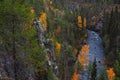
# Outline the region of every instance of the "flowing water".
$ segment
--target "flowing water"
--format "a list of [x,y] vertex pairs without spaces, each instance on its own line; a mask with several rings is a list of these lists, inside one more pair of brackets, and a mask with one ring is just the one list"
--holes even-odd
[[[87,42],[89,46],[89,56],[88,54],[89,60],[89,64],[92,64],[93,63],[95,58],[96,58],[97,70],[97,74],[98,76],[105,67],[104,62],[104,52],[103,43],[101,38],[98,33],[95,32],[90,30],[87,30],[88,36]],[[90,76],[88,72],[88,66],[86,70],[83,74],[79,74],[81,75],[80,80],[89,80],[89,76]]]

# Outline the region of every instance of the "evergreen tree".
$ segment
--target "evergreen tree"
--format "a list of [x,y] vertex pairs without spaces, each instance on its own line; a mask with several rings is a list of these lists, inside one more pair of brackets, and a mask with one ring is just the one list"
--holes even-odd
[[114,66],[114,70],[116,75],[115,80],[119,80],[120,78],[120,52],[117,52],[116,56],[117,54],[117,56]]
[[96,59],[95,57],[92,67],[91,76],[90,80],[96,80],[97,72],[97,68]]
[[[27,35],[28,30],[27,29],[25,33],[25,29],[26,27],[30,29],[31,25],[31,23],[33,16],[30,12],[30,10],[31,8],[27,6],[22,4],[17,0],[4,0],[0,2],[0,19],[1,17],[0,24],[0,40],[4,46],[3,47],[7,52],[7,54],[12,56],[12,58],[14,61],[14,72],[13,70],[15,80],[22,80],[20,79],[24,80],[25,78],[28,79],[25,76],[27,72],[27,71],[24,70],[26,64],[22,63],[26,60],[27,56],[23,56],[21,55],[25,55],[26,52],[29,53],[25,50],[28,50],[30,47],[27,43],[31,36],[30,37],[28,33]],[[21,71],[20,68],[20,67],[23,67]],[[32,27],[31,30],[33,29]],[[3,53],[5,53],[4,51]]]
[[102,69],[102,71],[97,78],[97,80],[108,80],[108,78],[107,74],[106,69]]

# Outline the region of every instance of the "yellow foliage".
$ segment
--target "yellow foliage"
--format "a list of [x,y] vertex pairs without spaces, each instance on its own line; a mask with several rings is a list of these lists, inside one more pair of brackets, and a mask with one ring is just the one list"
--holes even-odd
[[82,17],[80,16],[78,16],[78,26],[81,31],[82,28]]
[[34,10],[34,9],[31,9],[30,11],[33,15],[35,11]]
[[83,45],[81,51],[79,51],[78,60],[84,68],[85,68],[85,67],[89,62],[89,55],[88,57],[89,50],[89,46],[88,45],[84,45],[84,47]]
[[74,54],[76,55],[78,51],[75,47],[74,50]]
[[115,74],[113,70],[113,68],[109,68],[107,71],[108,76],[108,80],[113,80],[115,76]]
[[83,25],[84,23],[84,28],[86,28],[87,21],[85,17],[84,18],[84,22]]
[[79,53],[78,57],[78,61],[82,64],[84,64],[85,60],[83,55],[82,57]]
[[79,73],[78,75],[77,71],[75,71],[72,77],[72,80],[79,80]]
[[44,30],[46,31],[47,29],[47,23],[46,18],[47,20],[46,13],[43,12],[40,17],[39,20],[43,25]]
[[49,1],[50,6],[49,6],[52,11],[53,8],[52,4],[53,4],[52,0],[50,0],[50,3]]
[[56,52],[59,53],[61,48],[61,44],[58,42],[56,42]]
[[52,5],[53,4],[51,0],[50,1],[50,5]]
[[83,45],[80,53],[83,54],[88,54],[89,52],[89,46],[88,45],[84,45],[84,47]]

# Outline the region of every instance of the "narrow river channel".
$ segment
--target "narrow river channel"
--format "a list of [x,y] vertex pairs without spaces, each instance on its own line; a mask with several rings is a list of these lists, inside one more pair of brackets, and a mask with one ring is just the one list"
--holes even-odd
[[[89,56],[88,54],[89,60],[89,64],[92,64],[93,63],[95,58],[96,58],[97,70],[97,77],[105,67],[104,62],[104,52],[103,43],[101,38],[98,33],[95,32],[90,30],[87,30],[88,36],[87,42],[89,46]],[[80,80],[89,80],[88,68],[87,70],[86,68],[86,71],[84,73],[80,74]]]

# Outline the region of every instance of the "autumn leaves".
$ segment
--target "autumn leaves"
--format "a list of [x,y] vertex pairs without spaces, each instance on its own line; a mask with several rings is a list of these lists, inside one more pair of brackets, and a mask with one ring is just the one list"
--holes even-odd
[[45,12],[42,12],[41,17],[40,15],[39,21],[43,24],[43,28],[46,32],[47,28],[47,16]]
[[76,70],[73,75],[72,80],[79,80],[79,75]]
[[[43,25],[43,28],[45,32],[47,29],[47,14],[44,12],[42,12],[39,18],[40,23]],[[34,13],[34,10],[32,8],[31,13]]]
[[[89,51],[89,46],[86,44],[82,46],[81,50],[80,50],[77,58],[79,63],[83,66],[83,69],[87,68],[86,67],[89,63],[89,55],[88,57]],[[72,80],[79,80],[79,74],[76,68],[75,71],[72,77]],[[77,51],[77,49],[74,49],[75,54]]]
[[[81,50],[80,50],[78,55],[77,58],[78,62],[83,66],[84,70],[89,63],[89,54],[88,56],[89,52],[89,46],[86,44],[82,46]],[[86,29],[86,26],[87,22],[85,16],[82,22],[82,17],[80,16],[79,15],[77,19],[78,21],[78,26],[79,30]],[[75,71],[72,77],[72,80],[79,80],[79,76],[80,77],[78,72],[76,68]],[[75,47],[74,52],[75,53],[79,52],[78,51]]]
[[[88,52],[89,54],[89,46],[87,45],[83,45],[81,51],[79,51],[78,60],[81,64],[82,65],[85,67],[86,63],[87,65],[89,61]],[[86,29],[86,26],[87,22],[85,16],[82,22],[82,17],[80,16],[78,16],[78,26],[81,31],[83,28]]]
[[89,61],[89,54],[88,56],[89,52],[89,46],[87,45],[83,45],[81,51],[79,51],[78,60],[81,64],[83,67],[84,68],[88,65]]
[[78,25],[79,29],[82,29],[82,20],[81,16],[78,16]]
[[84,27],[86,30],[86,24],[87,22],[85,16],[82,22],[82,17],[80,16],[78,16],[78,26],[81,31]]
[[107,70],[108,80],[113,80],[115,76],[115,74],[113,68],[110,68]]
[[56,42],[56,48],[55,49],[56,53],[59,53],[61,49],[61,44],[58,42]]

